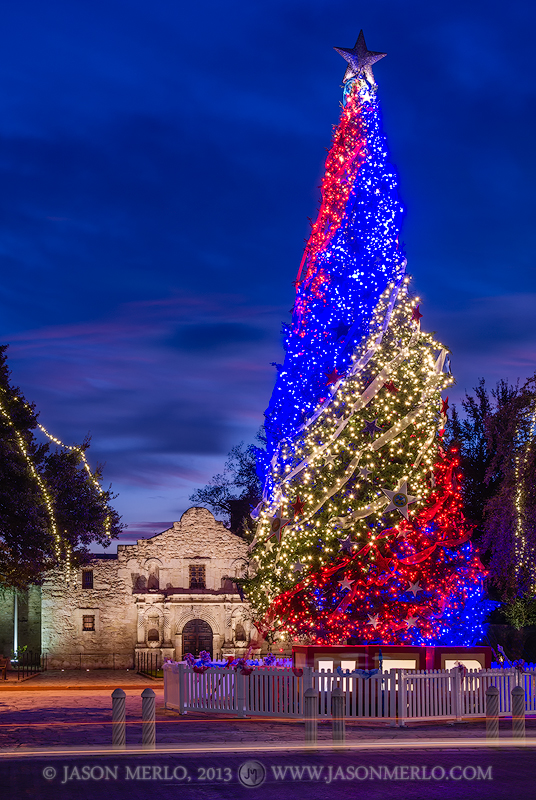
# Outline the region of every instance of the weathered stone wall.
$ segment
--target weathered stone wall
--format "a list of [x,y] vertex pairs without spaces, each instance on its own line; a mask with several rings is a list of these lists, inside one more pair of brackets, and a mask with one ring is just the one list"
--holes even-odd
[[30,586],[23,596],[19,597],[18,610],[18,639],[19,647],[26,647],[28,651],[35,653],[41,653],[41,587],[37,586]]
[[[191,508],[169,529],[147,540],[139,540],[136,545],[118,545],[116,558],[95,558],[84,569],[93,569],[93,589],[83,589],[81,570],[70,584],[61,569],[49,574],[42,589],[42,650],[47,653],[49,668],[132,666],[135,652],[157,652],[162,655],[180,658],[183,654],[182,632],[187,622],[198,618],[209,624],[213,632],[213,654],[244,652],[248,642],[256,633],[250,621],[249,606],[241,602],[232,583],[225,580],[242,575],[247,557],[247,543],[229,531],[205,508]],[[189,590],[189,567],[192,563],[205,565],[206,590]],[[83,631],[83,615],[95,617],[95,631]]]
[[14,627],[13,620],[13,613],[14,605],[13,592],[9,590],[4,590],[0,595],[0,655],[7,657],[12,657]]
[[[41,650],[41,589],[37,586],[31,586],[27,591],[19,592],[17,600],[18,612],[18,646],[38,654]],[[10,658],[13,654],[14,642],[14,594],[12,590],[5,590],[0,596],[0,654]]]
[[[132,667],[132,643],[135,639],[136,615],[130,588],[118,572],[116,559],[95,559],[87,566],[93,570],[94,589],[82,588],[82,571],[80,570],[73,581],[68,582],[65,571],[56,570],[48,575],[42,589],[42,640],[43,652],[47,653],[49,668],[62,668],[82,666],[106,667],[119,666]],[[83,631],[83,615],[94,617],[95,631]]]
[[222,582],[225,577],[236,577],[241,574],[247,558],[247,543],[225,528],[224,524],[217,521],[207,509],[194,507],[185,512],[180,521],[174,523],[173,527],[149,539],[138,541],[136,545],[118,545],[119,570],[126,580],[131,582],[132,588],[147,586],[150,576],[155,574],[154,566],[158,568],[159,588],[187,588],[189,584],[189,564],[204,564],[206,569],[206,588],[216,590],[222,588]]

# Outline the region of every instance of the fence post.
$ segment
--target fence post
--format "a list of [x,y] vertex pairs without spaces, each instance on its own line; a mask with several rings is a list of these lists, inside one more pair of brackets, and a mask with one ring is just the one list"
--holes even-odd
[[305,666],[307,667],[303,667],[303,685],[304,691],[313,686],[313,667],[309,666]]
[[180,712],[178,712],[182,715],[187,713],[186,708],[188,704],[186,677],[186,668],[184,664],[178,664],[178,693]]
[[405,670],[401,669],[397,671],[398,673],[398,725],[401,727],[405,727],[407,715],[407,683],[404,671]]
[[333,741],[343,743],[345,740],[345,718],[344,714],[345,694],[338,684],[332,691],[331,696],[332,700],[331,704],[332,716],[332,735]]
[[524,689],[518,685],[512,689],[511,694],[512,723],[513,727],[513,738],[520,739],[525,739],[525,694]]
[[389,671],[384,673],[387,687],[389,725],[391,727],[395,727],[397,722],[396,717],[396,669],[390,669]]
[[112,694],[112,745],[113,749],[125,749],[126,745],[126,693],[120,688],[116,688]]
[[237,670],[234,677],[235,687],[236,708],[237,716],[243,719],[246,715],[246,687],[245,683],[246,677],[241,670]]
[[318,691],[311,687],[304,691],[304,706],[305,728],[305,741],[313,746],[317,741],[317,724],[318,702]]
[[451,702],[452,706],[451,709],[452,713],[455,717],[457,722],[462,722],[462,678],[460,671],[457,667],[453,667],[450,671],[451,681]]
[[496,686],[490,685],[486,690],[486,738],[490,740],[494,740],[499,738],[499,719],[498,715],[499,705],[499,691]]
[[142,700],[142,747],[148,749],[154,749],[156,741],[155,720],[155,692],[150,688],[145,688],[141,694]]

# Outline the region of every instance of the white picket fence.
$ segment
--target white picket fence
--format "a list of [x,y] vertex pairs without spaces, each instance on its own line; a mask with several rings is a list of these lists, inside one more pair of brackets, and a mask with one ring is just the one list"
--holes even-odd
[[345,695],[345,717],[357,719],[383,719],[393,724],[404,725],[406,721],[461,719],[485,716],[485,695],[487,687],[494,684],[499,690],[499,715],[511,716],[511,689],[518,684],[524,687],[526,714],[536,714],[536,670],[520,673],[515,670],[472,670],[463,674],[456,668],[449,671],[413,671],[393,669],[366,679],[357,674],[321,671],[305,668],[301,676],[290,669],[259,667],[247,676],[231,669],[211,668],[200,674],[184,664],[165,664],[164,669],[164,694],[166,707],[184,713],[200,711],[229,713],[240,717],[252,716],[298,718],[304,715],[304,690],[311,687],[318,691],[318,718],[331,717],[331,693],[339,685]]

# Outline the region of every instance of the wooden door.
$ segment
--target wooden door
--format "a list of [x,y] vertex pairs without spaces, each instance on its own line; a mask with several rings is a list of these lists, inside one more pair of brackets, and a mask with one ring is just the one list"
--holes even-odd
[[209,624],[200,619],[195,619],[188,622],[184,627],[182,632],[183,642],[182,651],[183,649],[183,658],[186,653],[191,653],[197,657],[202,650],[209,652],[212,658],[213,652],[213,631]]

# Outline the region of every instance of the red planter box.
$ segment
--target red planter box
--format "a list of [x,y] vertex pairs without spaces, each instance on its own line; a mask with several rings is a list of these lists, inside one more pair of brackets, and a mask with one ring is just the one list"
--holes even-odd
[[467,647],[445,646],[426,646],[384,645],[373,644],[363,645],[325,646],[321,645],[309,646],[293,646],[294,667],[301,668],[305,666],[329,670],[340,666],[344,669],[378,669],[380,650],[383,658],[383,669],[399,668],[423,670],[450,669],[456,661],[465,662],[469,668],[489,669],[491,665],[492,652],[490,647],[485,646]]

